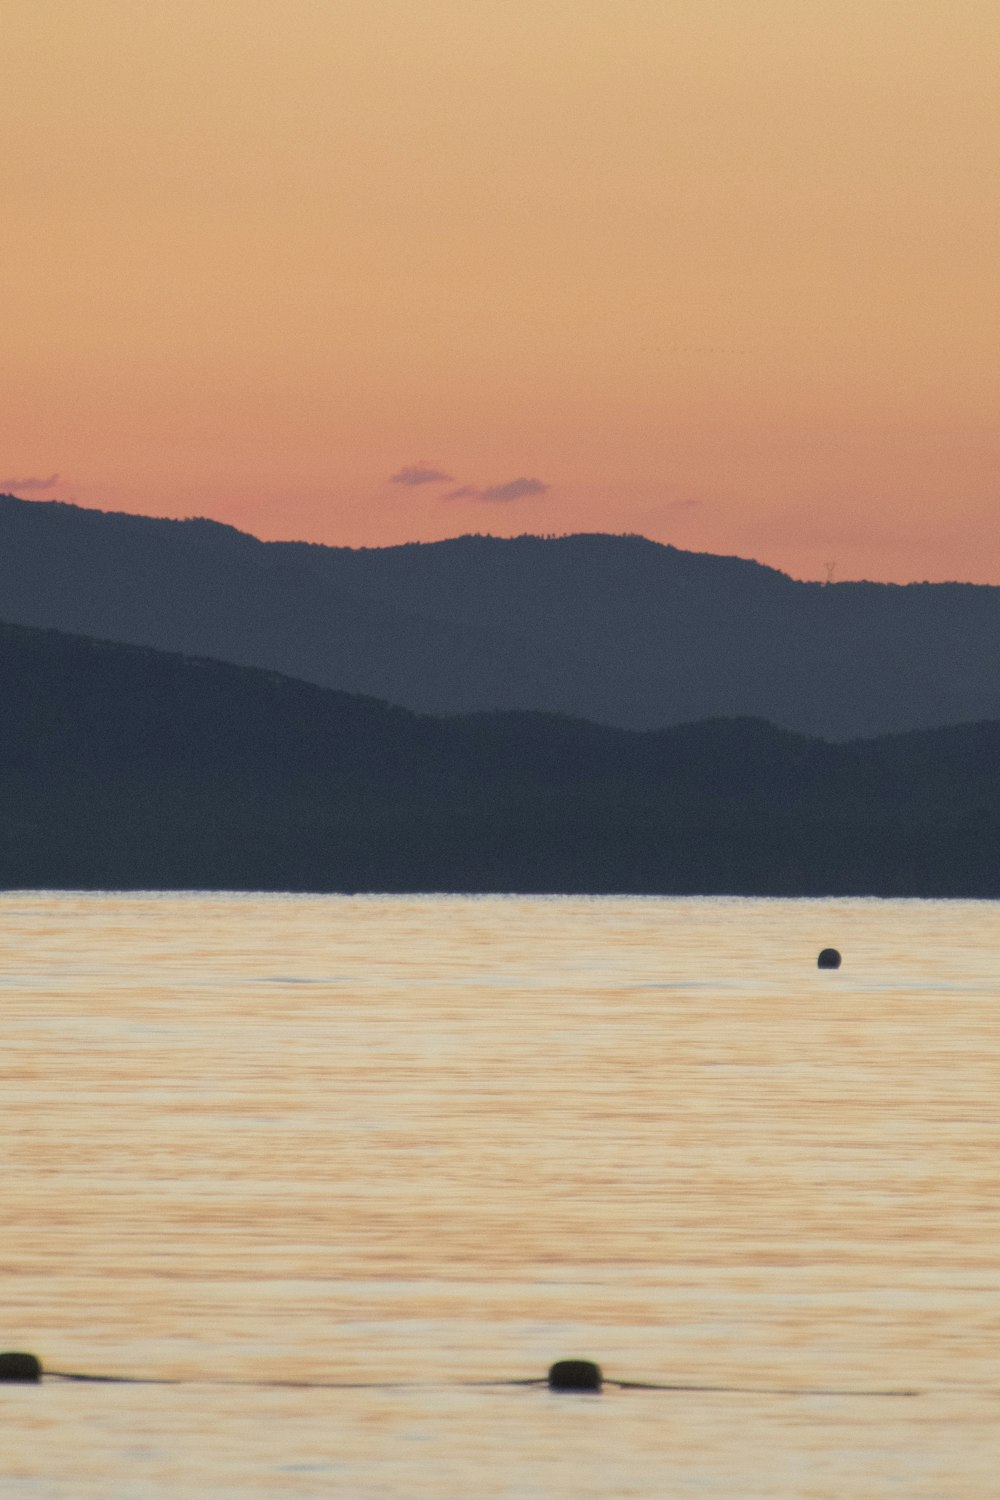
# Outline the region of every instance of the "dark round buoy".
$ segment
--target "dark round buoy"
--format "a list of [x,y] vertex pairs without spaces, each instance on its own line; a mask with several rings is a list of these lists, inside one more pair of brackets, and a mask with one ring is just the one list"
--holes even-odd
[[593,1362],[582,1360],[563,1360],[553,1364],[548,1373],[548,1383],[550,1390],[561,1392],[599,1393],[602,1388],[602,1373],[600,1367]]
[[41,1364],[37,1357],[30,1353],[9,1351],[0,1353],[0,1382],[40,1382],[42,1371]]
[[841,963],[841,955],[836,949],[830,948],[825,948],[819,953],[817,961],[817,967],[823,969],[836,969],[840,967]]

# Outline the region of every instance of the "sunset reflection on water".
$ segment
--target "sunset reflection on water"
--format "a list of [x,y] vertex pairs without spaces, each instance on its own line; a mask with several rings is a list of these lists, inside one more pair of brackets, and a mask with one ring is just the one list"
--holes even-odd
[[[6,1387],[4,1497],[31,1479],[47,1497],[225,1495],[473,1496],[978,1496],[990,1493],[1000,1455],[993,1428],[1000,1376],[998,1025],[998,909],[990,903],[413,897],[11,894],[4,896],[4,1347],[33,1349],[49,1370],[167,1377],[195,1385]],[[463,1384],[541,1376],[556,1357],[591,1357],[614,1379],[746,1387],[728,1395],[619,1391],[573,1402],[540,1389]],[[918,1389],[913,1398],[770,1395],[777,1388]],[[385,1382],[385,1390],[278,1390],[266,1381]],[[839,972],[817,971],[816,953],[831,942],[845,955]]]

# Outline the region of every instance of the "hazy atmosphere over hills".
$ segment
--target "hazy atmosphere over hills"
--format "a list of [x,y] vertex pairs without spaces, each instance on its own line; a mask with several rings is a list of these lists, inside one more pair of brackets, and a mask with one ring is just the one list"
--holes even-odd
[[997,285],[1000,9],[993,0],[503,0],[208,0],[142,5],[123,0],[13,0],[3,6],[4,214],[18,229],[4,244],[5,325],[0,357],[5,423],[0,488],[152,515],[205,514],[260,536],[375,547],[472,533],[638,533],[700,552],[760,557],[801,578],[854,578],[1000,581],[996,504]]
[[755,720],[714,721],[642,734],[539,714],[485,714],[441,720],[264,672],[4,624],[0,629],[0,804],[0,887],[477,891],[998,896],[997,831],[1000,826],[1000,724],[983,724],[841,745],[803,738]]
[[1000,717],[1000,588],[958,584],[803,583],[749,560],[685,552],[633,536],[580,535],[558,538],[469,536],[443,542],[357,550],[296,542],[265,542],[215,522],[162,520],[0,496],[0,619],[255,666],[438,715],[508,708],[554,711],[639,730],[713,717],[754,716],[806,734],[842,739]]

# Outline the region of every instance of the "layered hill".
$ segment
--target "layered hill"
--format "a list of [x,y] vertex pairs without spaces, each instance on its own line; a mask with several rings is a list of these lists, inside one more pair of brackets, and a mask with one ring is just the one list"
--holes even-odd
[[712,721],[649,732],[620,730],[552,715],[501,712],[440,720],[263,671],[5,624],[0,632],[0,887],[262,889],[328,891],[472,891],[1000,896],[1000,723],[986,723],[845,744],[809,739],[755,720]]
[[676,550],[638,537],[591,535],[506,540],[482,536],[380,549],[333,548],[303,543],[267,543],[215,522],[159,520],[0,496],[0,619],[255,666],[442,716],[500,709],[560,712],[611,725],[643,729],[713,717],[757,716],[801,733],[844,739],[1000,717],[1000,589],[962,584],[803,583],[751,561]]

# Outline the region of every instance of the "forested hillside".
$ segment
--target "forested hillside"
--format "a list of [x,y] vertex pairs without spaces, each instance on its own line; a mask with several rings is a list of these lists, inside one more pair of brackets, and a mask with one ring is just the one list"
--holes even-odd
[[255,666],[350,692],[369,694],[425,713],[451,714],[508,709],[560,712],[619,727],[654,728],[711,717],[758,717],[802,733],[842,739],[1000,717],[1000,589],[959,584],[802,583],[749,560],[680,551],[636,536],[481,537],[379,549],[333,548],[294,542],[268,543],[208,520],[169,521],[0,497],[0,619]]
[[500,713],[441,720],[260,671],[8,625],[0,628],[0,808],[0,886],[17,887],[502,891],[1000,896],[1000,723],[986,723],[847,744],[808,739],[755,720],[708,721],[656,732],[617,730],[550,714]]

